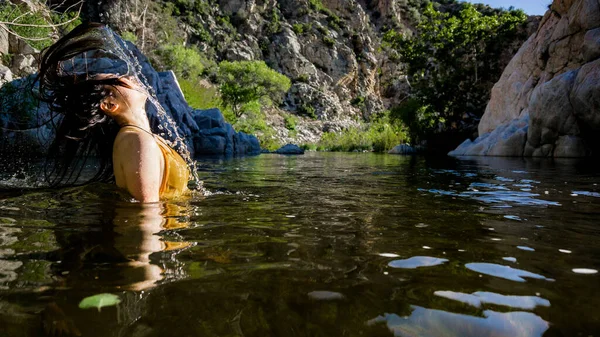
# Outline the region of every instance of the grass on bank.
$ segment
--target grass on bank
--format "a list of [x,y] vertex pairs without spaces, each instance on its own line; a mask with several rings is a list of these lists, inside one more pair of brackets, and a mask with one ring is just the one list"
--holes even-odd
[[370,123],[365,124],[357,127],[352,127],[338,133],[330,132],[324,133],[319,142],[310,144],[303,144],[302,147],[308,150],[341,152],[366,151],[383,152],[387,152],[395,146],[408,141],[407,133],[404,127],[391,120],[388,112],[384,112]]

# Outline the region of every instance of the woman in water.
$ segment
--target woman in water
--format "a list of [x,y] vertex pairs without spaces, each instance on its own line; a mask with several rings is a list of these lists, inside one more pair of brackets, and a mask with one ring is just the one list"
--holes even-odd
[[[186,192],[189,175],[189,169],[183,158],[160,137],[151,132],[149,120],[145,109],[148,93],[131,68],[132,61],[125,52],[126,48],[108,27],[96,23],[86,23],[77,27],[46,50],[42,55],[39,74],[39,98],[48,104],[56,135],[49,148],[45,176],[51,186],[65,186],[100,181],[110,181],[114,178],[116,185],[141,202],[156,202],[161,199],[177,197]],[[96,157],[98,162],[88,174],[89,167],[86,163],[89,157]],[[82,176],[90,177],[86,181]]]

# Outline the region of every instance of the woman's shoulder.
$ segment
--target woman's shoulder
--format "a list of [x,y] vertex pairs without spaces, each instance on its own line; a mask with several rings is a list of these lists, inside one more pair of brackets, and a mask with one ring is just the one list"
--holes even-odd
[[121,128],[117,135],[115,139],[114,146],[116,150],[118,146],[119,147],[128,148],[138,148],[143,147],[158,148],[155,138],[153,134],[137,127],[126,126]]

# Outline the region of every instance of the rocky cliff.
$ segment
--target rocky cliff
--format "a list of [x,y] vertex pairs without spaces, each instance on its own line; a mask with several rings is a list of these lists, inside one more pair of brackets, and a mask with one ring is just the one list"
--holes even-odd
[[475,141],[467,140],[449,155],[531,156],[536,157],[580,157],[597,155],[600,150],[600,56],[600,3],[596,0],[555,0],[543,18],[537,31],[525,43],[507,66],[500,79],[493,88],[490,101],[478,128],[479,136]]
[[[296,139],[290,139],[284,127],[277,131],[282,141],[309,142],[317,141],[323,131],[339,131],[393,106],[407,95],[409,88],[397,62],[390,61],[389,56],[381,47],[381,33],[389,28],[410,26],[415,19],[408,13],[408,2],[395,0],[269,0],[265,1],[247,0],[219,0],[202,2],[177,1],[172,4],[160,1],[144,1],[150,4],[145,24],[147,36],[154,36],[156,41],[160,41],[164,30],[159,22],[165,8],[177,19],[178,32],[188,44],[197,45],[201,51],[217,60],[263,60],[271,67],[292,79],[292,85],[281,108],[302,117],[298,126]],[[136,31],[141,35],[142,20],[131,20],[131,13],[141,11],[138,1],[126,0],[122,1],[104,1],[90,4],[85,15],[94,20],[104,21],[121,32]],[[419,3],[412,9],[416,14],[425,1],[409,1]],[[143,49],[151,49],[152,41],[148,38]]]

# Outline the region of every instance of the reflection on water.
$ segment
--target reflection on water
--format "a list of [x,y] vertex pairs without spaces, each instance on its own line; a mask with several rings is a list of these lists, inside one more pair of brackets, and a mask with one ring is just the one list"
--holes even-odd
[[479,308],[483,304],[492,304],[506,306],[514,308],[531,310],[536,308],[538,306],[550,306],[550,302],[548,300],[535,296],[509,296],[488,292],[475,292],[472,294],[468,294],[450,291],[435,291],[434,294],[438,296],[462,302]]
[[384,314],[368,321],[368,324],[385,323],[395,336],[408,337],[416,336],[423,337],[444,337],[448,336],[473,337],[497,336],[501,337],[541,337],[550,325],[537,315],[526,312],[518,312],[500,313],[489,310],[483,312],[483,317],[477,317],[424,308],[417,306],[411,306],[412,312],[409,317],[401,317],[395,314]]
[[[146,206],[131,203],[107,184],[56,190],[0,190],[0,336],[42,336],[44,325],[57,333],[78,331],[84,336],[482,336],[588,336],[600,331],[600,317],[596,314],[600,301],[599,199],[595,195],[600,174],[593,172],[594,164],[537,160],[481,159],[464,161],[368,154],[309,154],[297,157],[270,155],[199,163],[205,184],[213,193],[208,197]],[[77,306],[83,298],[102,293],[118,295],[121,304],[96,310],[82,310]]]
[[422,267],[426,267],[439,265],[444,263],[448,261],[447,259],[439,258],[424,256],[416,256],[407,259],[401,260],[395,260],[388,263],[388,266],[395,268],[412,269]]
[[489,263],[467,263],[465,267],[476,272],[492,276],[503,278],[509,280],[520,282],[525,282],[524,277],[536,279],[551,280],[541,275],[518,269],[508,266],[500,265]]

